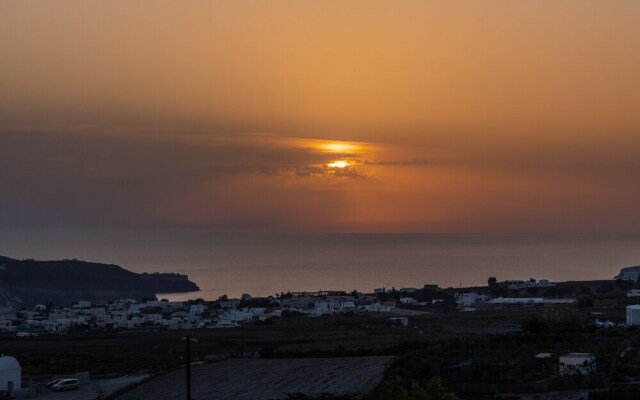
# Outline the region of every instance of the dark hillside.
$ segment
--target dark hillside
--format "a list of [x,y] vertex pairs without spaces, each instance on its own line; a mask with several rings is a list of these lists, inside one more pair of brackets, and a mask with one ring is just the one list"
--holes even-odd
[[80,300],[88,300],[98,304],[124,297],[140,300],[144,298],[154,298],[156,293],[165,292],[177,292],[196,291],[200,289],[184,275],[176,274],[137,274],[116,265],[95,263],[75,260],[62,260],[56,261],[16,260],[0,256],[0,308],[32,307],[36,304],[52,303],[58,306],[65,306]]

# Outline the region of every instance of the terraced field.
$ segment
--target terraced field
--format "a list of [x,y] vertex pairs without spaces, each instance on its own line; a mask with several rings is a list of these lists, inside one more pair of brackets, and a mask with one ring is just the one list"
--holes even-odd
[[[391,363],[393,357],[346,357],[342,358],[260,359],[231,359],[221,362],[192,367],[192,400],[218,399],[217,400],[287,399],[287,393],[302,393],[310,395],[326,393],[336,394],[363,393],[370,391],[383,377],[385,367]],[[155,378],[118,397],[117,400],[165,400],[183,398],[185,394],[185,370],[181,369]]]

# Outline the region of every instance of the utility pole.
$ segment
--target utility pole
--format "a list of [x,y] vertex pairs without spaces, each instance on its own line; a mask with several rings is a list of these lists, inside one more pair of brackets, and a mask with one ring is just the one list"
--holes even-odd
[[186,369],[186,400],[192,400],[191,393],[191,371],[190,348],[190,342],[198,342],[198,340],[190,337],[191,336],[187,335],[180,338],[186,342],[186,364],[187,362]]

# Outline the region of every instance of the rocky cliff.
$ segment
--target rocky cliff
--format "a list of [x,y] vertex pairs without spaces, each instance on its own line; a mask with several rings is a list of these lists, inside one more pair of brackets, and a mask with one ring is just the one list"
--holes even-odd
[[94,303],[103,303],[125,297],[140,300],[147,298],[155,298],[156,293],[186,292],[199,290],[198,286],[189,280],[186,275],[161,273],[147,274],[137,274],[116,265],[95,263],[73,260],[46,261],[26,260],[17,260],[0,256],[0,312],[25,307],[29,308],[37,304],[52,303],[56,306],[66,306],[81,300],[88,300]]

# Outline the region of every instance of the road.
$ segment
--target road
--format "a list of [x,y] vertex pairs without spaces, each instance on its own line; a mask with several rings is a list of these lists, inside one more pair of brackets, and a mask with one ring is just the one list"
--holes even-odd
[[96,380],[92,380],[88,383],[84,384],[77,390],[65,392],[58,392],[48,391],[40,393],[34,398],[38,400],[92,400],[98,398],[100,392],[107,396],[124,387],[146,380],[150,376],[146,375],[135,375],[131,376],[125,376],[112,379]]

